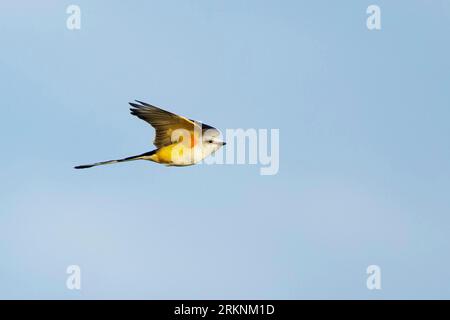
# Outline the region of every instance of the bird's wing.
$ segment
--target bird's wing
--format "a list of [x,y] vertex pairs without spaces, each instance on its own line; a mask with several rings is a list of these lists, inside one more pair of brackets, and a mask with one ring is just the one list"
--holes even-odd
[[136,100],[137,103],[129,103],[133,108],[130,109],[132,114],[145,121],[155,128],[156,132],[154,141],[154,145],[159,148],[172,144],[171,136],[173,131],[177,129],[185,129],[193,132],[195,127],[201,128],[197,122],[161,109],[155,106]]

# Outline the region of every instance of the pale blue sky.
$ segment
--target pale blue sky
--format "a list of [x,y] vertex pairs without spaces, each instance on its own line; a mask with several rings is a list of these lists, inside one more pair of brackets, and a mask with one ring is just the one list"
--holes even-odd
[[[2,110],[0,132],[2,148],[0,198],[0,298],[183,298],[190,299],[215,298],[289,299],[308,298],[450,298],[450,125],[450,4],[446,1],[199,1],[15,1],[0,3],[0,91]],[[140,99],[221,128],[280,128],[280,172],[274,176],[261,176],[255,165],[168,168],[143,161],[81,171],[71,169],[78,164],[137,154],[152,149],[153,129],[128,113],[128,101]],[[65,286],[67,265],[78,264],[82,270],[82,291],[69,291]],[[369,291],[366,287],[366,266],[378,264],[382,271],[382,291]],[[83,13],[81,31],[66,30],[67,5],[79,4]],[[366,7],[378,3],[382,14],[382,31],[369,31],[366,27]]]

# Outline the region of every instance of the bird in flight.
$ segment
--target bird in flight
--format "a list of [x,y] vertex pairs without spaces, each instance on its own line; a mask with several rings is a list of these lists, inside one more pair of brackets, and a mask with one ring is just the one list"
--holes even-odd
[[75,169],[81,169],[90,168],[96,166],[130,161],[139,160],[146,160],[151,161],[169,166],[187,166],[195,164],[213,153],[227,143],[220,140],[220,132],[215,128],[210,126],[164,110],[152,105],[136,100],[136,103],[129,103],[132,107],[130,110],[132,115],[134,115],[150,124],[156,131],[154,142],[156,149],[142,154],[121,159],[100,162],[84,165],[76,166]]

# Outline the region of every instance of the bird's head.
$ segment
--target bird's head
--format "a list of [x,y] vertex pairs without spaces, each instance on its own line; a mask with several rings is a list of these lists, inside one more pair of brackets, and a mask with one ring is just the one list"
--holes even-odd
[[226,144],[225,142],[221,140],[220,136],[221,136],[220,132],[216,129],[213,128],[209,129],[203,130],[202,139],[202,147],[204,151],[204,153],[209,154],[210,154],[216,151]]

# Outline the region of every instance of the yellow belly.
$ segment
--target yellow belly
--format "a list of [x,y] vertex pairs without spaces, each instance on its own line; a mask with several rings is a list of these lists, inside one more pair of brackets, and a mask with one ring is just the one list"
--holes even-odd
[[193,148],[187,147],[180,143],[163,147],[157,150],[155,154],[152,156],[151,160],[155,162],[170,165],[174,165],[183,166],[190,165],[194,164],[202,159],[202,158],[197,150],[195,150],[199,148]]

